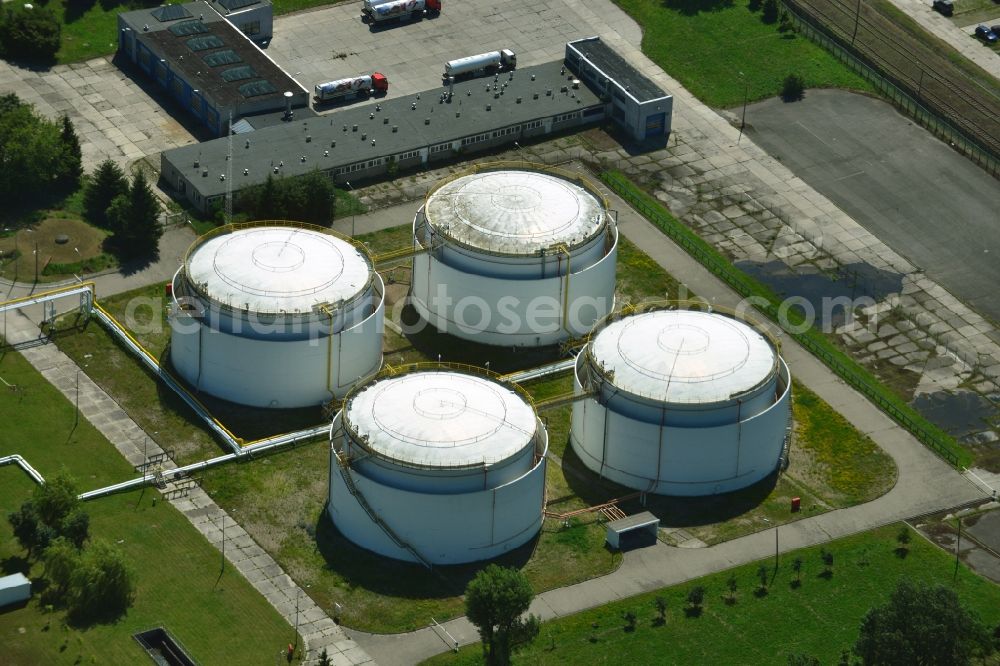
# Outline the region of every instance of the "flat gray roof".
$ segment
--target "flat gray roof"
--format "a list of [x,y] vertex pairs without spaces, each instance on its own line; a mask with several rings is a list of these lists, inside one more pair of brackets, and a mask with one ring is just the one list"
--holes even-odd
[[607,76],[619,84],[640,102],[644,102],[669,96],[666,92],[638,71],[620,55],[598,37],[593,37],[569,42],[569,44]]
[[188,84],[206,93],[215,106],[230,107],[263,99],[280,99],[285,91],[300,93],[304,89],[236,28],[217,13],[205,2],[200,1],[170,6],[170,13],[163,14],[163,6],[121,13],[122,20],[136,33],[136,39],[167,60],[170,69],[179,73]]
[[648,511],[643,512],[624,518],[608,522],[606,525],[607,530],[620,533],[660,523],[660,519]]
[[[325,170],[440,144],[541,118],[602,106],[602,102],[585,84],[574,90],[569,83],[574,77],[568,70],[561,74],[562,61],[515,70],[513,81],[505,74],[499,75],[498,84],[508,83],[506,90],[494,99],[492,76],[455,83],[453,100],[443,103],[439,99],[446,86],[413,95],[381,101],[377,110],[375,105],[350,106],[327,115],[285,122],[233,137],[233,190],[262,182],[280,164],[280,175],[291,176],[303,174],[316,169]],[[189,180],[202,196],[211,197],[225,194],[227,184],[219,178],[226,172],[227,137],[164,151],[163,158]],[[202,169],[208,169],[208,176],[202,176]]]

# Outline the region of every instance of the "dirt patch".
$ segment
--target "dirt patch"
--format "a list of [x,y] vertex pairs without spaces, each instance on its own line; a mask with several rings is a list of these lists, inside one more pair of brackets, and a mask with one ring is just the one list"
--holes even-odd
[[[7,253],[17,249],[21,256],[22,272],[34,271],[34,260],[33,253],[37,247],[39,273],[50,263],[74,263],[100,255],[102,251],[102,245],[107,233],[79,220],[55,218],[49,218],[32,227],[22,229],[15,234],[0,239],[0,253]],[[65,242],[59,243],[56,238],[66,237]]]

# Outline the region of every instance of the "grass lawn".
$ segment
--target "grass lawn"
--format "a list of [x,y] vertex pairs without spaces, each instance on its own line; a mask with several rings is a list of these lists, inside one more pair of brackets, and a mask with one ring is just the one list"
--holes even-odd
[[643,27],[642,49],[644,53],[697,97],[711,107],[728,108],[743,104],[745,94],[753,101],[777,95],[784,77],[793,73],[803,75],[807,88],[834,87],[870,91],[870,85],[820,47],[793,33],[779,33],[776,26],[762,23],[759,14],[750,12],[746,0],[616,0],[614,1]]
[[[269,604],[230,566],[220,578],[220,556],[188,521],[153,489],[97,499],[86,504],[93,536],[118,544],[136,573],[137,591],[135,603],[118,622],[81,627],[67,626],[62,611],[48,611],[38,605],[40,565],[29,568],[6,520],[0,521],[0,569],[4,574],[23,570],[36,580],[36,597],[25,606],[0,613],[0,637],[4,664],[138,664],[148,659],[132,638],[132,633],[163,625],[203,664],[271,664],[278,650],[294,638],[293,630]],[[0,394],[0,454],[21,453],[44,477],[66,468],[84,489],[98,487],[133,476],[135,471],[85,419],[73,430],[74,408],[17,353],[7,352],[0,360],[0,377],[24,389],[16,393],[5,390]],[[0,512],[4,517],[30,496],[34,483],[15,466],[0,468]]]
[[[801,586],[793,588],[792,553],[783,556],[766,595],[756,596],[758,562],[651,593],[644,594],[543,624],[538,639],[513,658],[516,664],[616,664],[620,663],[729,664],[786,664],[789,654],[809,654],[824,664],[837,664],[842,651],[854,645],[861,618],[870,607],[884,603],[900,578],[953,586],[965,606],[977,612],[989,628],[1000,620],[1000,588],[961,566],[953,583],[954,559],[914,533],[908,556],[900,558],[895,552],[899,524],[831,542],[827,547],[835,557],[832,577],[821,578],[822,566],[818,547],[795,552],[803,561]],[[481,647],[474,643],[456,654],[445,653],[426,662],[437,666],[481,663]],[[702,615],[688,618],[684,612],[687,591],[697,584],[707,588]],[[667,601],[667,623],[656,627],[653,601],[659,595]],[[739,583],[735,602],[728,604],[726,581],[732,573]],[[629,610],[638,616],[636,630],[626,633],[621,615]]]

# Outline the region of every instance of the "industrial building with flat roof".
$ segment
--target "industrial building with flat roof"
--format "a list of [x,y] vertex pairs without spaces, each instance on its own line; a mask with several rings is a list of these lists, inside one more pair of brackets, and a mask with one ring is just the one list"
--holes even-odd
[[[369,105],[347,108],[325,116],[299,119],[241,134],[233,139],[232,191],[264,182],[268,176],[295,176],[318,170],[341,182],[384,174],[393,162],[400,169],[411,168],[467,152],[480,150],[604,120],[606,103],[585,86],[572,84],[573,75],[558,61],[503,74],[455,83],[449,101],[447,87]],[[218,139],[165,151],[161,156],[161,176],[166,185],[203,212],[226,194],[228,139]]]
[[230,113],[234,121],[246,115],[308,105],[308,92],[275,63],[242,32],[216,12],[209,3],[200,1],[125,12],[118,15],[119,52],[157,82],[201,123],[218,135],[228,132]]
[[625,128],[631,138],[637,141],[646,141],[669,136],[672,118],[672,97],[639,72],[621,56],[598,37],[592,37],[567,43],[565,56],[566,62],[587,84],[602,94],[610,96],[611,100],[610,118]]

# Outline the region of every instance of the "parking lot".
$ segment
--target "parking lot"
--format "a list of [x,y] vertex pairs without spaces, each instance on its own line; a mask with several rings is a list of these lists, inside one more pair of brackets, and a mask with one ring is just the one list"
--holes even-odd
[[591,0],[569,3],[562,0],[513,0],[501,4],[484,0],[444,1],[441,15],[412,22],[399,23],[372,31],[360,18],[361,2],[353,2],[281,18],[275,21],[274,37],[266,52],[310,91],[316,83],[377,71],[389,77],[389,97],[411,94],[441,86],[444,62],[455,58],[503,48],[514,49],[520,66],[528,66],[563,58],[566,41],[598,34],[612,41],[638,45],[641,35],[636,25],[619,12],[601,14],[603,2]]

